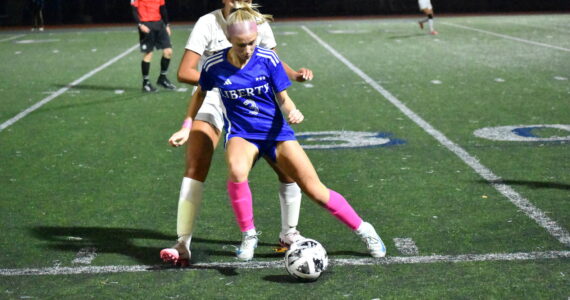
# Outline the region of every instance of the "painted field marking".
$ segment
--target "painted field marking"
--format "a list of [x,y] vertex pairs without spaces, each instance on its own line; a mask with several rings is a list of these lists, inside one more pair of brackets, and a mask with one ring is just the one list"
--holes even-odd
[[439,22],[440,24],[444,24],[450,26],[483,33],[499,37],[516,41],[533,45],[545,47],[564,51],[569,52],[570,52],[570,49],[558,46],[551,45],[547,44],[528,40],[507,35],[493,32],[462,25],[454,24],[446,22]]
[[90,265],[97,255],[96,250],[96,248],[92,247],[87,247],[89,248],[84,248],[80,249],[75,258],[72,262],[72,264],[79,264]]
[[480,163],[478,159],[456,144],[410,109],[403,103],[343,56],[304,25],[301,28],[304,30],[320,44],[339,60],[371,86],[409,118],[448,149],[454,153],[484,179],[528,216],[545,229],[563,245],[570,247],[570,233],[551,219],[543,212],[509,186],[503,183],[501,177],[497,176],[489,169]]
[[542,29],[552,31],[557,31],[565,33],[570,33],[570,30],[563,29],[556,27],[541,26],[539,25],[526,23],[526,22],[506,21],[505,20],[506,23],[513,24],[519,26],[526,26],[526,27]]
[[137,44],[115,57],[111,59],[102,65],[92,70],[84,75],[78,79],[70,83],[49,96],[36,103],[28,108],[22,111],[15,116],[8,120],[0,124],[0,132],[4,130],[37,109],[53,100],[75,86],[76,86],[85,80],[91,77],[100,71],[108,67],[127,55],[139,47],[138,42]]
[[404,255],[418,255],[419,251],[414,241],[410,238],[394,238],[393,240],[398,251]]
[[0,42],[4,42],[20,38],[21,37],[25,36],[25,34],[19,34],[21,35],[17,35],[10,37],[2,39],[0,39]]
[[[29,276],[52,275],[93,274],[162,271],[185,271],[199,269],[273,269],[284,268],[284,263],[282,259],[277,260],[266,261],[234,262],[225,262],[195,263],[188,267],[182,268],[162,265],[98,266],[60,267],[36,268],[8,269],[0,269],[0,276]],[[545,259],[561,259],[570,258],[570,251],[548,251],[544,252],[510,253],[471,254],[459,255],[404,256],[398,257],[371,258],[349,259],[330,259],[331,266],[352,266],[375,265],[410,264],[445,263],[458,263],[473,262],[496,261],[523,261]]]

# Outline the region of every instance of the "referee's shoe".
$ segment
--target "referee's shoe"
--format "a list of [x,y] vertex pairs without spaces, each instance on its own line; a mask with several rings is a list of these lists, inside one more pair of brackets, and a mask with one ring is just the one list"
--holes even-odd
[[157,88],[152,85],[148,79],[144,79],[143,82],[142,88],[143,92],[156,92],[157,90]]
[[160,75],[157,81],[157,85],[158,85],[166,89],[172,90],[176,89],[176,86],[171,83],[167,78],[165,75]]

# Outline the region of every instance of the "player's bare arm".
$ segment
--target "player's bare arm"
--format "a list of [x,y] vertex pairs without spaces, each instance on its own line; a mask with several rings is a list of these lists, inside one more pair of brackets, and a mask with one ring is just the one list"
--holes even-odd
[[[282,60],[281,61],[281,62],[289,79],[292,80],[299,82],[309,81],[313,79],[313,74],[312,70],[305,68],[301,68],[297,71],[293,70],[287,63]],[[270,50],[272,50],[276,53],[276,48],[274,48]]]
[[179,66],[177,77],[179,82],[185,83],[193,85],[197,85],[200,77],[200,73],[197,69],[198,64],[201,57],[201,55],[193,51],[189,50],[185,50],[183,57]]
[[287,121],[291,124],[298,124],[302,122],[304,118],[303,114],[296,107],[296,106],[289,96],[285,89],[282,91],[277,93],[276,96],[281,110],[283,114],[287,117]]

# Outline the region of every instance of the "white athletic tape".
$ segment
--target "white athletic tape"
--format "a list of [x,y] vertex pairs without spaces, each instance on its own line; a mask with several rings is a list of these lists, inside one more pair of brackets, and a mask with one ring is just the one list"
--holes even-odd
[[[216,263],[199,263],[193,264],[186,268],[182,268],[160,265],[104,266],[62,267],[40,268],[14,269],[0,269],[0,276],[29,276],[52,275],[95,274],[135,272],[166,271],[184,271],[198,269],[271,269],[284,268],[284,263],[282,259],[270,261],[234,262]],[[334,266],[390,265],[399,264],[453,263],[493,261],[521,261],[545,259],[555,259],[570,258],[570,251],[548,251],[546,252],[509,253],[474,254],[458,255],[407,256],[403,257],[368,258],[356,259],[331,259],[330,264]]]
[[570,233],[565,229],[560,226],[543,212],[519,194],[509,186],[502,183],[502,179],[496,175],[489,169],[480,163],[478,159],[456,144],[410,109],[403,103],[343,56],[333,48],[305,26],[301,26],[305,31],[334,56],[360,77],[409,118],[448,149],[454,153],[481,176],[490,183],[493,187],[507,198],[516,206],[528,216],[545,229],[562,244],[570,247]]

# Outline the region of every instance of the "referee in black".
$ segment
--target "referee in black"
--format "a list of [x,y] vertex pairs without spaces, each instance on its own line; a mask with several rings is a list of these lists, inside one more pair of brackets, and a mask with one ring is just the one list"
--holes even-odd
[[151,84],[149,79],[150,63],[152,59],[152,53],[155,48],[164,50],[160,65],[162,67],[156,84],[166,89],[172,90],[177,88],[168,80],[166,76],[172,55],[172,46],[170,40],[171,31],[168,22],[168,17],[165,5],[165,0],[131,0],[131,4],[134,18],[138,25],[140,41],[140,49],[143,54],[141,66],[143,81],[142,88],[144,92],[154,92],[158,90]]

